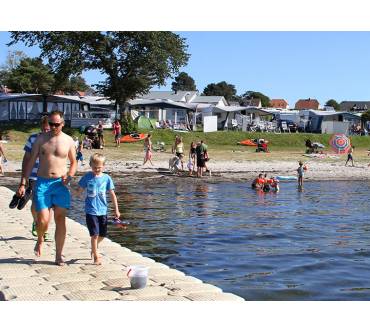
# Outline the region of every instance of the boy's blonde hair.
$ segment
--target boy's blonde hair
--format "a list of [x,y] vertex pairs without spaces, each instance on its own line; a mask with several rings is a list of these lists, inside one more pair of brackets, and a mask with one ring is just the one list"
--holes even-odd
[[103,154],[99,153],[94,153],[90,158],[90,166],[91,166],[97,163],[97,162],[101,162],[104,166],[105,164],[106,158]]

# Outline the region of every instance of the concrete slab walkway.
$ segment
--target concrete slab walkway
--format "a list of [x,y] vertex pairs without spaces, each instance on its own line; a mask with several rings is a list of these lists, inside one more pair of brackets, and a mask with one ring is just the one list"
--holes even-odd
[[[54,241],[44,243],[42,257],[37,259],[33,253],[35,239],[30,232],[32,221],[29,202],[23,210],[9,209],[8,205],[14,193],[6,187],[0,187],[0,300],[13,301],[31,301],[100,300],[155,301],[244,301],[244,299],[231,293],[224,293],[220,288],[204,283],[200,280],[143,256],[107,239],[103,241],[100,247],[103,265],[99,266],[93,265],[90,256],[90,238],[86,227],[71,219],[67,219],[67,236],[64,251],[66,265],[62,267],[54,265],[55,253],[55,246]],[[129,265],[144,265],[149,267],[149,277],[147,287],[143,289],[132,290],[126,273]],[[54,232],[54,224],[52,221],[49,232],[52,236]]]

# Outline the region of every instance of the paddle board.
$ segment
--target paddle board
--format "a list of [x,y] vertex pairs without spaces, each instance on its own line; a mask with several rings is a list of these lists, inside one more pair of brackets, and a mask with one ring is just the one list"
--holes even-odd
[[297,177],[295,176],[277,176],[276,179],[280,181],[289,180],[297,180]]

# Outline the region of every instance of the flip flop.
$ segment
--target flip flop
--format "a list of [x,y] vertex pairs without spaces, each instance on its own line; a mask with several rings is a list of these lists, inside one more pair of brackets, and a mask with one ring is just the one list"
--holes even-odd
[[17,206],[17,210],[18,209],[20,210],[24,208],[27,203],[30,199],[32,195],[32,191],[33,192],[31,187],[28,187],[25,192],[24,196],[22,198],[21,197]]
[[9,205],[9,208],[14,209],[16,207],[17,207],[18,204],[21,198],[19,197],[15,194],[12,199]]

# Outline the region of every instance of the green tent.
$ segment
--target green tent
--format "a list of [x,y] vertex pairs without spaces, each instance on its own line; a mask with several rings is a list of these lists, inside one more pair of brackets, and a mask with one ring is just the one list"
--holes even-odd
[[155,124],[156,120],[154,119],[150,119],[144,116],[140,116],[137,120],[139,130],[140,129],[151,129],[155,128]]

